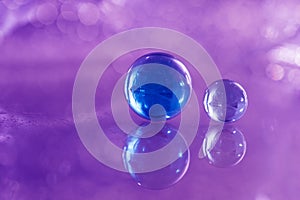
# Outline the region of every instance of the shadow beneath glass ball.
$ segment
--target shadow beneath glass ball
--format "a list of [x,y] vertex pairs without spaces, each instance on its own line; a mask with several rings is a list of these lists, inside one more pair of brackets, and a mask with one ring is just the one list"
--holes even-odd
[[245,155],[247,146],[246,145],[246,140],[242,132],[237,129],[236,127],[232,126],[226,126],[226,124],[223,128],[216,126],[210,128],[206,134],[206,135],[199,153],[199,159],[205,159],[212,165],[216,167],[223,168],[231,167],[236,165],[240,163],[243,159]]
[[[190,153],[186,142],[177,129],[166,123],[159,132],[153,136],[147,138],[137,137],[137,135],[150,134],[144,131],[151,131],[151,129],[143,129],[142,126],[136,130],[135,136],[129,136],[127,139],[123,154],[124,165],[135,182],[139,185],[145,188],[157,190],[167,188],[175,184],[183,178],[186,173],[189,166],[190,158]],[[173,162],[164,166],[159,164],[159,168],[155,167],[159,163],[163,163],[166,157],[173,157],[177,158]],[[159,151],[159,155],[150,159],[146,156],[138,156],[140,155]],[[175,144],[168,150],[163,150],[171,141]],[[147,172],[140,172],[144,169],[154,169],[152,170],[144,170]],[[155,124],[153,129],[156,130]]]

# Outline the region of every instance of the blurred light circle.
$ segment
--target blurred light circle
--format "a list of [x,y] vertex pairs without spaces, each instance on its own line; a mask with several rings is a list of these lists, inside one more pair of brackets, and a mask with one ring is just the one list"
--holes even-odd
[[19,6],[15,1],[9,0],[4,0],[0,1],[0,2],[9,9],[14,10],[18,8]]
[[206,2],[203,0],[187,0],[187,3],[192,7],[200,7]]
[[282,80],[285,74],[284,68],[281,65],[277,64],[271,64],[266,67],[266,73],[267,77],[268,77],[273,80],[276,81]]
[[58,14],[58,10],[57,10],[56,6],[51,3],[47,3],[49,2],[42,4],[38,6],[36,12],[36,16],[37,20],[43,24],[48,25],[53,23],[56,19]]
[[28,22],[33,26],[37,28],[39,28],[43,26],[43,24],[39,21],[37,20],[36,16],[36,12],[32,12],[28,14],[27,17]]
[[265,194],[258,194],[255,199],[256,200],[272,200]]
[[93,25],[97,23],[100,17],[100,13],[98,8],[97,5],[96,5],[92,3],[83,3],[79,5],[78,14],[79,20],[85,25]]
[[298,69],[291,69],[293,70],[289,71],[288,76],[288,80],[292,85],[293,86],[297,89],[300,89],[300,70]]
[[297,24],[292,22],[293,23],[289,23],[284,27],[283,32],[284,33],[286,37],[291,37],[295,35],[298,29],[298,25]]
[[104,15],[109,15],[113,10],[113,6],[109,3],[106,1],[102,2],[101,3],[99,6],[99,7],[102,13],[106,14]]
[[76,5],[75,4],[70,2],[65,2],[67,3],[62,4],[61,9],[60,7],[61,15],[62,17],[67,20],[74,21],[78,20],[77,9]]
[[79,38],[84,41],[92,41],[97,38],[97,37],[99,33],[99,27],[95,25],[87,26],[86,26],[82,24],[78,24],[77,29],[77,33]]
[[273,26],[269,25],[265,27],[264,27],[261,32],[263,37],[264,37],[269,40],[272,41],[276,40],[279,36],[279,31]]
[[4,39],[4,35],[3,31],[0,30],[0,45],[2,43]]
[[296,50],[295,55],[295,60],[294,61],[296,65],[300,66],[300,48],[299,46]]
[[14,2],[18,5],[23,5],[27,4],[32,0],[14,0]]
[[269,59],[274,62],[282,62],[292,64],[294,64],[295,60],[296,52],[295,45],[292,45],[288,44],[286,45],[280,46],[271,50],[269,53]]
[[120,6],[123,6],[126,2],[126,0],[111,0],[113,4]]
[[57,19],[56,24],[57,28],[63,33],[68,34],[76,34],[76,28],[78,23],[73,21],[70,21],[66,20],[60,15]]

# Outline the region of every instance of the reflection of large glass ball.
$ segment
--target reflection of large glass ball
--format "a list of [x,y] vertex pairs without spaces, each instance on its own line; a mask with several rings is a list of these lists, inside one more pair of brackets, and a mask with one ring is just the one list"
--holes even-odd
[[203,151],[205,155],[209,161],[209,163],[217,167],[228,167],[236,165],[241,162],[246,152],[246,142],[242,132],[234,128],[230,127],[226,127],[222,130],[212,128],[207,134],[203,143]]
[[[166,124],[157,134],[151,137],[145,138],[141,138],[129,136],[126,144],[124,148],[123,158],[125,166],[134,180],[136,181],[138,185],[151,189],[161,189],[169,187],[173,185],[183,178],[188,168],[190,159],[190,154],[187,145],[185,141],[177,130],[173,128]],[[137,172],[150,167],[155,166],[156,163],[167,158],[176,156],[174,161],[169,165],[163,166],[159,169],[155,169],[152,171],[146,172],[141,173]],[[152,152],[156,151],[160,154],[152,159],[138,157],[138,154],[143,154]],[[167,145],[170,144],[171,140],[175,144],[170,150],[166,151],[161,150]],[[149,129],[143,129],[140,127],[135,135],[142,134],[139,130],[144,130],[149,131]]]
[[146,119],[150,119],[149,111],[152,106],[156,104],[163,106],[166,112],[159,110],[151,113],[151,118],[163,118],[168,119],[173,117],[180,113],[182,109],[188,101],[191,95],[191,78],[189,73],[184,64],[172,56],[164,53],[151,53],[138,58],[132,65],[127,75],[125,85],[125,92],[126,98],[130,106],[137,114]]
[[208,114],[212,119],[216,121],[231,122],[235,121],[239,119],[243,116],[247,109],[248,101],[246,93],[242,86],[235,82],[230,80],[219,80],[213,83],[207,88],[204,99],[204,103],[205,109]]

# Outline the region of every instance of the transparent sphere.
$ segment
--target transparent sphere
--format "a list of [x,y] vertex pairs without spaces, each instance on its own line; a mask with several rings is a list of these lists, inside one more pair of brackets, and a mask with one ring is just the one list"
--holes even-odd
[[214,166],[223,168],[237,165],[243,159],[246,152],[246,142],[242,132],[241,132],[235,128],[231,127],[226,127],[222,130],[214,129],[209,130],[203,142],[203,151],[210,164]]
[[130,106],[137,114],[146,119],[150,119],[149,111],[153,105],[158,104],[164,107],[165,111],[157,110],[155,113],[151,113],[151,118],[161,118],[168,119],[173,117],[180,113],[182,108],[186,105],[191,95],[191,78],[189,73],[184,64],[174,57],[164,53],[151,53],[138,58],[132,65],[127,74],[125,85],[125,96]]
[[239,119],[243,116],[246,111],[248,103],[247,95],[245,91],[241,85],[235,82],[230,80],[225,79],[223,80],[219,80],[213,83],[207,88],[204,99],[204,104],[205,110],[209,116],[211,118],[216,121],[231,122],[235,121]]
[[[137,184],[143,187],[150,189],[163,189],[171,186],[175,184],[182,179],[187,171],[189,164],[190,158],[190,154],[189,150],[185,141],[177,130],[166,124],[157,134],[151,137],[145,138],[141,138],[137,137],[129,136],[126,144],[124,148],[123,157],[124,164],[126,168],[130,174]],[[161,162],[161,161],[173,156],[176,156],[174,160],[171,164],[167,164],[158,168],[159,169],[154,169],[157,162]],[[153,158],[145,156],[146,157],[139,157],[138,154],[145,154],[151,152],[159,152],[158,156],[154,156]],[[173,139],[175,142],[173,148],[167,151],[162,150],[165,146],[169,144]],[[140,130],[148,130],[139,128],[134,135],[145,134]],[[146,170],[147,169],[152,169],[152,165],[154,170]],[[145,172],[140,172],[145,170]],[[156,165],[160,166],[160,164]]]

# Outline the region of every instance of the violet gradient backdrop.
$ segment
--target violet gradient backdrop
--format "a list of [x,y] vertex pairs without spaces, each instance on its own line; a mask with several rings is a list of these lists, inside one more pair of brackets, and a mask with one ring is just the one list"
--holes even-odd
[[[300,135],[299,131],[300,91],[300,2],[296,0],[292,1],[250,1],[158,0],[133,0],[67,1],[1,0],[0,5],[0,171],[0,200],[75,200],[146,199],[231,200],[298,200],[300,196]],[[198,136],[190,148],[191,156],[190,168],[184,178],[177,184],[165,190],[153,191],[138,187],[128,174],[115,171],[101,164],[90,155],[79,140],[72,118],[72,90],[76,74],[82,61],[95,46],[113,34],[132,28],[151,26],[169,28],[182,32],[193,38],[205,47],[216,63],[223,77],[235,80],[244,86],[249,96],[249,106],[246,115],[234,125],[242,131],[247,140],[247,152],[243,161],[235,167],[222,169],[211,166],[206,161],[198,159],[198,152],[205,133],[208,120],[201,104],[201,118]],[[119,58],[110,68],[100,82],[96,100],[105,97],[103,104],[97,104],[99,119],[106,126],[108,137],[116,143],[121,141],[115,133],[113,123],[106,117],[110,104],[106,102],[113,85],[122,74],[126,72],[130,64],[142,51]],[[202,79],[190,68],[198,97],[202,100],[205,88]]]

